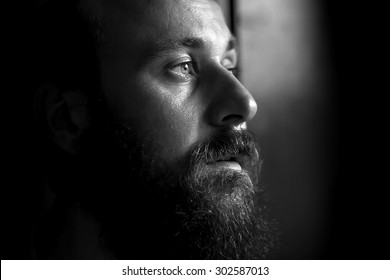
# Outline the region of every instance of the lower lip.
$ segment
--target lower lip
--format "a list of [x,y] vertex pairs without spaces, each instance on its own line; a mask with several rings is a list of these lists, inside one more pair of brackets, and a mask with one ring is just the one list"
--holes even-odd
[[216,169],[229,169],[238,170],[242,170],[240,164],[235,161],[219,161],[217,162],[216,162],[208,164],[208,166],[209,166]]

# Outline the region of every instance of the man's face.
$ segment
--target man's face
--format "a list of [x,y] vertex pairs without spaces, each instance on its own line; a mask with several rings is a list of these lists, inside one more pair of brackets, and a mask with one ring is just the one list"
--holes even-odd
[[[140,133],[151,139],[159,157],[173,168],[180,168],[184,164],[189,151],[195,143],[206,140],[222,128],[243,129],[246,121],[250,120],[256,112],[257,106],[253,98],[232,73],[237,65],[237,53],[233,39],[224,21],[222,13],[218,5],[212,1],[153,1],[149,4],[138,4],[138,13],[134,16],[134,3],[129,1],[128,7],[113,10],[109,21],[111,25],[106,31],[106,37],[100,49],[102,76],[102,87],[107,101],[115,112],[115,117],[122,121],[136,124]],[[241,166],[232,161],[222,165],[217,163],[208,167],[217,169],[226,168],[241,169]]]
[[[84,207],[96,215],[106,239],[104,243],[121,258],[250,258],[264,257],[271,252],[272,235],[259,212],[256,195],[260,162],[257,146],[246,130],[246,122],[254,116],[257,108],[254,99],[233,74],[237,65],[237,53],[234,40],[225,23],[219,6],[212,1],[196,0],[173,1],[161,0],[157,1],[119,1],[121,5],[106,7],[104,38],[98,49],[101,73],[101,97],[95,109],[94,125],[82,141],[81,153],[88,163],[81,166],[92,166],[90,175],[99,177],[83,196]],[[98,184],[105,184],[105,188],[98,188]]]

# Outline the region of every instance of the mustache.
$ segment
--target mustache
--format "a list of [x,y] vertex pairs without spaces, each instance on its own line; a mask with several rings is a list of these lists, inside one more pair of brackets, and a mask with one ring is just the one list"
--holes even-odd
[[207,140],[194,146],[191,150],[190,155],[190,164],[193,166],[199,164],[205,164],[221,160],[228,160],[237,156],[246,156],[251,164],[252,165],[260,162],[260,148],[252,134],[246,130],[222,129]]

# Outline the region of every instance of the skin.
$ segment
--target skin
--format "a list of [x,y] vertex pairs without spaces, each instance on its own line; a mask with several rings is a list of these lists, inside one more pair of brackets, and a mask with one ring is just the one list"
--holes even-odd
[[[243,129],[256,112],[257,106],[252,96],[232,73],[237,64],[237,53],[233,38],[224,20],[220,7],[214,1],[194,0],[177,1],[162,0],[150,2],[146,7],[138,3],[137,15],[124,3],[106,8],[105,17],[110,21],[105,31],[105,36],[98,50],[100,61],[102,93],[118,121],[136,125],[143,139],[152,139],[153,150],[158,151],[157,157],[164,161],[172,168],[179,168],[185,161],[187,153],[193,145],[209,138],[221,128]],[[238,168],[234,162],[223,165],[223,168]]]

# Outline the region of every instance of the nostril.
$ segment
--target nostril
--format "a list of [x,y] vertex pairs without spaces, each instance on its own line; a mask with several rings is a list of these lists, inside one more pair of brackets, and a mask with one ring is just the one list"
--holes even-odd
[[222,122],[227,122],[242,121],[244,119],[243,116],[236,114],[232,114],[225,116],[222,120]]

